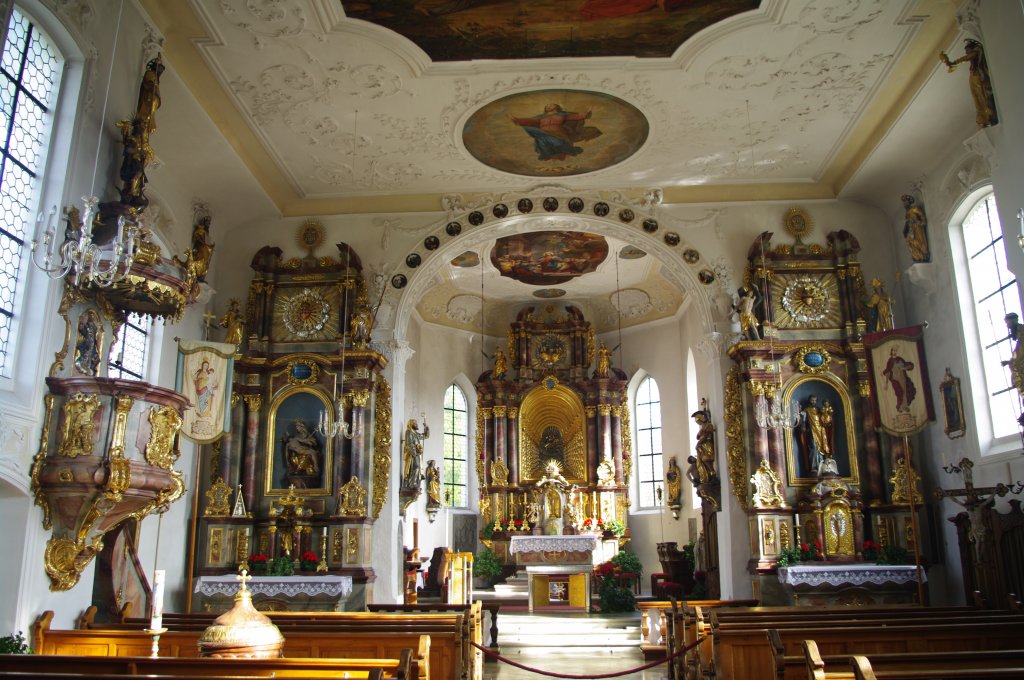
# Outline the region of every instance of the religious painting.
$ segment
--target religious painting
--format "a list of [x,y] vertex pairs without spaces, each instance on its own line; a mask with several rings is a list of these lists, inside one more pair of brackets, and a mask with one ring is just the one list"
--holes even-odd
[[293,484],[298,494],[304,496],[329,495],[330,473],[332,466],[332,441],[317,430],[321,417],[333,420],[336,416],[329,396],[320,390],[308,387],[294,387],[282,391],[272,402],[269,412],[265,482],[266,495],[284,495]]
[[596,92],[562,89],[550,89],[513,94],[488,103],[470,116],[463,127],[463,143],[471,155],[483,164],[500,171],[530,177],[564,177],[594,172],[619,164],[635,154],[646,143],[649,133],[649,124],[645,116],[634,106],[614,96]]
[[942,400],[945,425],[944,430],[946,435],[951,439],[963,437],[966,432],[966,426],[960,384],[960,379],[953,376],[947,366],[942,382],[939,387]]
[[345,16],[376,24],[400,34],[418,46],[434,61],[467,61],[477,59],[510,59],[627,56],[644,58],[671,57],[683,42],[710,25],[759,6],[759,0],[533,0],[527,3],[516,0],[382,0],[375,2],[360,0],[342,0]]
[[78,321],[73,365],[76,372],[91,376],[97,376],[102,354],[102,348],[104,335],[101,321],[96,311],[92,309],[88,309],[80,315]]
[[799,411],[798,423],[786,434],[785,444],[788,474],[791,485],[813,484],[817,479],[819,465],[827,458],[834,460],[840,476],[849,483],[859,483],[859,474],[856,456],[856,441],[854,431],[854,416],[846,387],[840,383],[824,376],[803,375],[790,381],[783,390],[784,403],[796,404]]
[[177,390],[189,399],[191,406],[185,409],[180,430],[181,434],[201,444],[214,442],[230,430],[230,405],[234,355],[236,348],[235,344],[180,339],[175,385]]
[[914,326],[894,330],[867,334],[863,338],[868,352],[869,375],[876,419],[880,430],[895,436],[908,436],[921,431],[934,417],[928,374],[923,345],[923,326]]
[[544,231],[509,236],[498,239],[490,252],[490,260],[502,275],[530,285],[545,286],[564,283],[582,275],[592,272],[607,258],[609,250],[608,243],[602,236],[580,232]]

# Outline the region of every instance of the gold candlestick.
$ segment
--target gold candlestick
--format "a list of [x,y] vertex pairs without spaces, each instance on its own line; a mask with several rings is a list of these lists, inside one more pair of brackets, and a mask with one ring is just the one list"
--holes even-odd
[[321,558],[316,569],[317,573],[328,573],[327,552],[327,528],[325,527],[321,537]]

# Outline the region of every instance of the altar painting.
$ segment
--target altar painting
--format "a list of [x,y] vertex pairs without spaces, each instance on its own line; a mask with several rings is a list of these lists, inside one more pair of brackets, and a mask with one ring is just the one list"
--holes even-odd
[[847,483],[859,484],[859,474],[856,456],[856,442],[854,432],[854,417],[848,393],[844,386],[822,377],[802,376],[791,381],[782,392],[785,403],[796,403],[800,411],[798,424],[786,433],[785,440],[787,466],[790,485],[808,485],[817,481],[817,466],[822,457],[830,457],[836,461],[839,474]]
[[293,484],[302,496],[329,495],[329,474],[332,467],[332,441],[315,431],[322,413],[326,413],[332,420],[335,416],[330,399],[321,391],[300,386],[283,392],[271,404],[268,429],[266,481],[265,490],[267,495],[284,495]]
[[579,232],[545,231],[503,237],[497,240],[490,254],[491,263],[498,269],[501,275],[532,285],[545,286],[564,283],[582,275],[592,272],[608,257],[608,242],[602,236]]

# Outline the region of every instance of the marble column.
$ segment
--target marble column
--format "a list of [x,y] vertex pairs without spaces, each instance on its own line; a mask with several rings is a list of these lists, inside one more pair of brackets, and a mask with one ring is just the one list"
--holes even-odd
[[519,482],[518,437],[518,407],[508,407],[508,464],[510,472],[509,477],[509,485],[517,485]]
[[[612,443],[611,409],[611,405],[605,404],[601,404],[597,406],[599,417],[599,460],[602,461],[613,457]],[[616,478],[621,477],[621,461],[615,461],[616,474]]]
[[490,469],[494,454],[493,431],[493,410],[489,407],[483,407],[481,410],[483,421],[484,463],[484,483],[490,485]]
[[[352,392],[351,425],[353,436],[350,446],[350,476],[355,476],[362,480],[369,467],[367,439],[372,433],[372,428],[367,427],[364,421],[366,417],[366,409],[370,399],[370,389],[359,389]],[[347,483],[347,478],[340,483]]]
[[495,406],[492,411],[493,415],[494,441],[494,460],[500,460],[508,466],[506,447],[506,430],[507,406]]
[[[594,474],[598,463],[599,457],[598,444],[597,409],[594,405],[585,407],[587,430],[587,469],[590,475]],[[592,483],[597,479],[591,479]]]
[[623,462],[621,440],[621,406],[612,406],[610,410],[611,412],[611,443],[615,469],[615,480],[617,484],[623,484],[625,480],[623,478]]
[[251,508],[255,507],[256,489],[256,466],[258,458],[258,451],[260,416],[262,401],[262,397],[258,395],[245,395],[244,399],[246,407],[246,430],[245,449],[242,464],[241,480],[246,507]]

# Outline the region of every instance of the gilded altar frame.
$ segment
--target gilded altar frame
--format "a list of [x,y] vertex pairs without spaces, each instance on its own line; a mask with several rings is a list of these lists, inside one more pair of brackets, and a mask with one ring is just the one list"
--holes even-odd
[[[283,388],[273,399],[269,406],[264,476],[264,495],[269,496],[283,496],[289,492],[288,471],[284,451],[283,440],[289,430],[289,423],[299,416],[303,419],[321,445],[322,458],[320,462],[319,481],[316,486],[296,489],[303,496],[331,496],[331,471],[333,467],[333,443],[331,439],[315,432],[314,428],[319,420],[321,411],[325,411],[332,421],[336,416],[333,403],[329,395],[323,389],[301,385]],[[308,412],[311,407],[318,407],[315,413]]]
[[539,446],[544,432],[550,427],[558,428],[564,443],[564,456],[559,461],[563,475],[569,483],[587,484],[589,480],[587,461],[587,423],[583,401],[575,391],[560,384],[543,382],[524,396],[520,410],[518,439],[520,480],[524,483],[534,483],[544,475],[545,457]]
[[[793,378],[784,386],[782,398],[787,405],[796,399],[801,407],[809,396],[814,395],[819,398],[819,404],[828,397],[835,406],[834,425],[834,448],[833,457],[837,462],[842,479],[849,484],[859,484],[859,471],[854,423],[855,415],[849,393],[845,385],[830,374],[805,374]],[[817,474],[808,474],[798,463],[798,452],[796,445],[798,428],[793,428],[784,435],[786,462],[789,484],[793,486],[810,486],[817,482]]]

